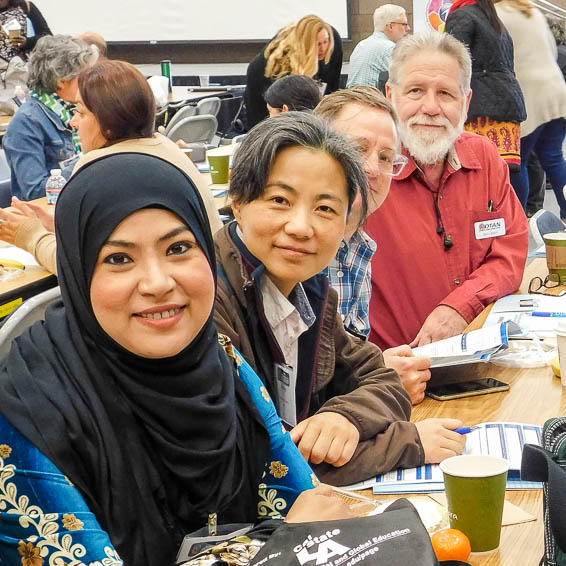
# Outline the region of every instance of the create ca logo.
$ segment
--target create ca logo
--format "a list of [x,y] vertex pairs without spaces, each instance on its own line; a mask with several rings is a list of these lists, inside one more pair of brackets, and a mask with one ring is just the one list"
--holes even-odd
[[340,529],[335,529],[314,537],[310,535],[301,544],[294,547],[294,551],[301,566],[309,562],[314,561],[317,566],[327,563],[332,557],[345,554],[350,548],[340,544],[331,538],[341,533]]

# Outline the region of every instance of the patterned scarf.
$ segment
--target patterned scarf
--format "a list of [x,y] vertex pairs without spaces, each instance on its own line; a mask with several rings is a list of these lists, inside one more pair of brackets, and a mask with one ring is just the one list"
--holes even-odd
[[73,117],[75,109],[75,105],[62,99],[55,93],[45,93],[47,92],[38,93],[32,90],[31,95],[36,98],[59,117],[67,129],[68,128],[72,133],[72,139],[75,149],[79,154],[82,150],[82,147],[79,135],[77,129],[73,128],[70,123]]

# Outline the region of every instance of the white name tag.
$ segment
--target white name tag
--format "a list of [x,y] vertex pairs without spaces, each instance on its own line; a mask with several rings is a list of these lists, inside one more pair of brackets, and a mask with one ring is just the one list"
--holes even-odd
[[505,220],[506,219],[502,218],[495,219],[477,222],[474,225],[476,239],[480,240],[482,239],[495,237],[502,236],[506,234]]
[[296,382],[296,375],[295,371],[291,366],[284,364],[275,364],[275,370],[276,384],[279,403],[278,411],[280,416],[284,422],[293,427],[297,425],[295,392]]

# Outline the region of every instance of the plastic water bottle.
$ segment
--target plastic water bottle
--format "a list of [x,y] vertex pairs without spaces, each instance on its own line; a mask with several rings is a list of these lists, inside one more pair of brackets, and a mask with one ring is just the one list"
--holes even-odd
[[62,175],[61,169],[51,169],[50,172],[50,176],[46,184],[46,189],[47,205],[55,205],[57,201],[59,195],[66,183],[65,179]]
[[13,98],[17,99],[17,103],[19,107],[20,106],[24,103],[26,102],[27,98],[26,93],[21,85],[16,85],[14,92],[15,97]]

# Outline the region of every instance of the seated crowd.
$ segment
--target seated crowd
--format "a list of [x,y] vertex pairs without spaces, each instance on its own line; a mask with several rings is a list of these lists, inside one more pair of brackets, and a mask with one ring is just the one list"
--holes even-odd
[[[471,95],[472,60],[466,46],[450,35],[431,32],[395,38],[385,96],[367,84],[338,90],[334,58],[342,55],[336,30],[315,16],[308,16],[281,31],[251,63],[247,79],[262,83],[261,95],[248,102],[255,121],[234,155],[229,191],[234,220],[223,226],[206,180],[175,143],[155,131],[155,99],[146,79],[132,64],[104,59],[81,39],[58,35],[40,38],[29,59],[32,98],[19,109],[3,141],[12,172],[13,206],[0,211],[0,238],[30,251],[59,281],[61,296],[42,320],[24,331],[0,365],[0,562],[31,564],[57,557],[65,563],[148,565],[172,564],[185,534],[207,525],[263,521],[259,540],[275,531],[282,521],[304,522],[351,517],[350,508],[320,482],[341,487],[398,468],[438,462],[465,450],[458,417],[411,422],[411,406],[421,402],[431,373],[429,358],[413,355],[412,347],[459,334],[490,302],[519,288],[528,245],[527,220],[497,149],[487,138],[463,131]],[[49,170],[63,164],[68,182],[58,200],[54,217],[29,200],[42,196]],[[504,219],[502,232],[479,239],[473,226],[492,219]]]

